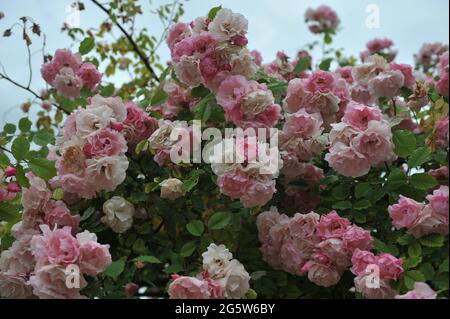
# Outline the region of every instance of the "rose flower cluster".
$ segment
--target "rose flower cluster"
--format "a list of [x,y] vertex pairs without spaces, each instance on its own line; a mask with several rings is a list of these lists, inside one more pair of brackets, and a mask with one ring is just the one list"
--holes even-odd
[[[10,248],[2,252],[0,259],[0,297],[7,298],[27,298],[38,297],[42,299],[76,299],[82,297],[79,291],[87,285],[83,275],[94,277],[105,270],[111,262],[111,257],[109,251],[109,245],[98,244],[96,235],[87,231],[78,233],[80,219],[80,215],[72,215],[64,202],[51,199],[52,194],[45,181],[28,172],[27,176],[30,186],[22,191],[22,203],[24,210],[21,221],[13,226],[12,234],[16,240]],[[74,275],[72,285],[67,284],[73,271]]]
[[171,299],[238,299],[243,298],[249,289],[250,276],[243,266],[237,259],[233,259],[233,255],[229,251],[224,245],[211,244],[202,255],[203,259],[203,272],[196,277],[190,277],[175,275],[172,276],[173,281],[169,285],[168,292]]
[[357,249],[366,250],[371,249],[373,239],[369,232],[351,223],[348,219],[340,217],[335,211],[321,216],[313,212],[306,214],[295,214],[292,218],[280,213],[274,208],[257,216],[257,224],[263,258],[270,266],[276,269],[281,269],[291,274],[301,276],[307,273],[309,280],[319,286],[329,287],[337,284],[345,270],[349,268],[353,254]]
[[97,84],[101,82],[102,74],[97,69],[95,65],[91,63],[82,63],[81,55],[78,53],[73,53],[69,50],[65,49],[58,49],[55,53],[53,59],[49,62],[44,64],[41,69],[41,74],[43,78],[47,83],[55,88],[59,94],[72,99],[77,98],[80,94],[82,88],[84,87],[92,91],[96,88]]

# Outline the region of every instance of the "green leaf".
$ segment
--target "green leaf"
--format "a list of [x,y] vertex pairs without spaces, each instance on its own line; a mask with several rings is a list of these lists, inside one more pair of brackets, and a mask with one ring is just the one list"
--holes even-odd
[[349,201],[341,201],[334,204],[333,203],[333,208],[336,209],[342,210],[351,209],[352,207],[352,203]]
[[303,72],[307,70],[309,66],[310,61],[308,57],[304,57],[300,59],[297,64],[293,71],[294,75],[298,76],[299,75]]
[[399,251],[397,247],[393,245],[388,245],[385,243],[376,238],[374,238],[374,243],[373,241],[374,247],[375,249],[382,253],[384,252],[389,253],[395,256],[399,254]]
[[186,229],[187,229],[189,233],[195,236],[199,237],[203,234],[204,230],[204,225],[202,221],[198,220],[194,220],[192,221],[186,225]]
[[14,134],[16,131],[16,125],[9,123],[8,123],[4,125],[3,131],[7,134]]
[[182,187],[182,191],[185,193],[189,192],[197,185],[199,181],[200,175],[202,175],[203,171],[199,170],[194,170],[196,171],[192,171],[192,172],[187,180],[184,181]]
[[410,270],[406,272],[405,272],[403,276],[404,276],[405,286],[409,289],[413,289],[414,283],[417,282],[422,282],[426,281],[424,274],[423,274],[418,270]]
[[438,272],[441,273],[448,273],[449,271],[449,258],[446,258],[439,267]]
[[422,259],[422,258],[418,256],[413,256],[415,257],[411,257],[404,259],[403,268],[406,270],[411,269],[416,267],[421,263]]
[[324,42],[327,44],[331,44],[332,42],[332,36],[327,32],[326,34],[325,32],[324,38]]
[[33,137],[33,142],[38,145],[41,146],[46,146],[49,144],[53,144],[55,140],[53,133],[49,131],[44,129],[37,132],[36,133]]
[[151,106],[157,106],[161,105],[166,102],[168,98],[168,94],[164,91],[161,89],[157,89],[154,94],[150,102]]
[[18,207],[7,202],[1,202],[0,205],[0,220],[12,223],[20,220],[20,216],[19,209]]
[[405,158],[410,155],[415,151],[416,147],[416,139],[415,135],[411,132],[406,130],[397,130],[393,132],[393,140],[395,147],[395,153],[399,156],[403,158]]
[[407,183],[407,177],[405,173],[405,172],[397,168],[396,168],[391,171],[391,172],[388,177],[386,186],[388,190],[395,190],[404,185]]
[[208,15],[208,19],[211,21],[213,21],[217,14],[222,8],[221,4],[220,6],[214,7],[209,11]]
[[38,176],[46,180],[48,180],[55,176],[56,176],[57,172],[55,166],[55,162],[42,158],[33,158],[29,160],[29,166],[32,172],[36,174]]
[[115,88],[113,84],[108,84],[108,85],[101,88],[100,95],[104,97],[109,97],[113,95]]
[[114,280],[124,271],[125,267],[125,262],[122,260],[119,260],[112,262],[110,266],[104,271],[104,274],[109,277],[114,279]]
[[409,245],[414,239],[411,235],[407,234],[406,234],[404,235],[403,235],[398,238],[397,239],[397,243],[398,243],[403,246]]
[[419,269],[424,275],[427,281],[431,281],[434,278],[435,274],[435,270],[431,263],[422,263],[419,268]]
[[215,230],[222,229],[230,223],[231,219],[231,214],[228,212],[218,212],[211,216],[211,217],[208,222],[208,228],[212,230]]
[[357,210],[364,210],[370,207],[371,207],[371,202],[369,200],[365,199],[359,201],[354,204],[353,208]]
[[427,236],[426,236],[419,239],[421,244],[424,246],[434,248],[438,248],[443,246],[444,244],[444,236],[437,234],[432,234]]
[[358,199],[366,197],[370,192],[372,188],[371,184],[369,183],[361,183],[355,186],[355,197]]
[[421,147],[414,151],[414,152],[410,157],[408,161],[408,167],[411,168],[416,168],[429,161],[431,158],[432,153],[430,149],[426,147]]
[[27,177],[25,176],[25,172],[22,166],[21,165],[17,165],[16,168],[16,180],[22,188],[23,187],[28,188],[29,186],[29,181]]
[[203,98],[207,96],[207,95],[211,93],[211,91],[202,85],[201,85],[197,87],[196,87],[191,90],[191,96],[195,98]]
[[421,246],[418,242],[414,242],[408,249],[408,254],[412,257],[417,257],[421,256],[422,252]]
[[422,174],[416,174],[410,177],[410,183],[416,188],[422,190],[428,190],[438,185],[438,183],[436,179],[432,176],[425,173],[420,173]]
[[10,160],[9,158],[5,153],[1,152],[0,153],[0,165],[6,166],[10,165]]
[[324,60],[319,64],[319,66],[320,70],[327,71],[329,71],[331,64],[331,63],[333,60],[332,58],[328,58]]
[[142,255],[144,256],[140,256],[134,259],[134,261],[139,261],[145,263],[157,264],[162,263],[157,257],[151,256],[146,256]]
[[80,221],[81,222],[88,220],[96,211],[96,208],[94,207],[89,207],[83,212],[81,216]]
[[32,124],[32,122],[26,117],[20,119],[18,124],[19,128],[22,132],[29,132],[31,128]]
[[87,37],[80,43],[79,48],[79,52],[81,55],[85,55],[91,51],[95,46],[95,39],[92,37]]
[[24,137],[20,136],[14,140],[12,144],[11,150],[13,155],[17,161],[20,161],[24,159],[28,153],[30,148],[30,144],[28,140]]
[[183,245],[180,251],[180,255],[183,257],[188,257],[192,255],[198,246],[198,243],[195,241],[191,241]]

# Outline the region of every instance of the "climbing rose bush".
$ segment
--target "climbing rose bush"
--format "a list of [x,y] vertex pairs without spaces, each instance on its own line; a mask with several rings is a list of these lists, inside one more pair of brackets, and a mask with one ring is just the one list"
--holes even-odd
[[[83,36],[77,52],[62,48],[44,58],[40,73],[46,88],[36,95],[41,107],[35,124],[26,116],[17,124],[7,123],[0,134],[0,298],[155,298],[190,299],[316,298],[423,299],[448,298],[448,244],[449,222],[448,153],[449,144],[448,119],[449,72],[448,45],[426,42],[414,57],[415,66],[396,61],[397,51],[392,40],[379,38],[370,40],[360,54],[360,60],[331,47],[334,35],[343,27],[336,11],[326,5],[308,9],[304,17],[310,31],[323,40],[324,54],[318,59],[312,52],[316,43],[308,45],[292,58],[280,50],[272,62],[265,63],[257,50],[252,50],[247,33],[252,24],[243,15],[219,6],[191,22],[181,22],[182,4],[163,5],[157,13],[170,27],[164,35],[172,59],[160,62],[154,50],[159,43],[143,29],[136,41],[127,33],[110,44],[105,37],[115,25],[131,23],[120,15],[139,16],[140,6],[115,0],[109,9],[111,15],[97,30],[62,28],[73,39]],[[117,72],[127,70],[133,77],[121,86],[106,81]],[[33,21],[33,37],[40,37],[40,27]],[[25,103],[22,110],[29,112],[34,103]]]

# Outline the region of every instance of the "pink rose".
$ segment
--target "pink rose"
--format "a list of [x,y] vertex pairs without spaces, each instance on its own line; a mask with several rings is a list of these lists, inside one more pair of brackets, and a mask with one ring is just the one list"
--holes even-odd
[[324,239],[334,238],[338,238],[342,237],[348,228],[351,224],[349,220],[345,218],[339,216],[336,211],[331,211],[328,215],[321,215],[319,223],[316,228],[316,234]]
[[357,226],[350,226],[343,235],[342,240],[343,238],[343,248],[352,253],[357,249],[364,250],[368,250],[372,248],[373,239],[369,231],[367,231]]
[[423,208],[419,218],[413,226],[413,227],[408,230],[408,233],[412,234],[414,237],[419,238],[431,234],[435,234],[448,235],[449,229],[448,222],[443,224],[442,220],[442,216],[436,215],[433,212],[433,207],[429,204]]
[[421,212],[424,207],[424,205],[404,196],[400,195],[400,198],[397,204],[388,207],[389,214],[393,222],[393,224],[397,229],[406,228],[412,228],[416,223],[421,214]]
[[432,209],[433,215],[437,217],[444,224],[448,225],[449,221],[449,186],[440,186],[440,188],[434,191],[432,195],[428,195],[426,198],[429,202]]
[[382,114],[380,109],[376,106],[372,107],[362,104],[351,102],[347,106],[345,113],[342,119],[342,122],[346,123],[355,128],[363,131],[367,129],[370,121],[382,121]]
[[3,272],[10,272],[19,274],[26,275],[32,272],[35,266],[35,260],[31,250],[30,249],[30,238],[31,234],[35,234],[35,230],[21,229],[20,232],[20,236],[16,228],[12,233],[16,236],[16,240],[9,249],[5,250],[1,253],[0,260],[0,270]]
[[400,93],[400,89],[404,86],[405,78],[402,72],[395,70],[387,70],[389,71],[384,71],[374,78],[369,81],[369,90],[372,95],[379,97],[392,98],[396,96]]
[[331,92],[333,89],[335,82],[335,78],[333,74],[333,73],[325,71],[320,70],[316,70],[318,71],[313,72],[306,83],[306,86],[309,91],[314,92],[319,91],[323,93]]
[[57,74],[58,74],[58,70],[56,66],[52,63],[46,63],[42,65],[41,69],[41,73],[42,77],[48,84],[52,85],[54,81]]
[[309,262],[312,264],[307,266],[308,270],[308,279],[315,284],[322,287],[330,287],[336,285],[340,281],[341,275],[339,271],[335,267],[323,264],[313,262]]
[[394,146],[392,140],[392,133],[389,124],[384,122],[370,121],[367,130],[357,135],[353,140],[353,145],[356,151],[366,157],[372,165],[377,165],[383,162],[386,162],[396,158],[394,151]]
[[57,49],[52,60],[52,62],[58,70],[60,70],[64,68],[70,68],[75,72],[78,70],[80,66],[82,61],[81,56],[79,53],[73,53],[69,50],[67,49]]
[[403,272],[403,261],[401,258],[399,259],[387,253],[382,253],[376,257],[376,262],[380,269],[380,279],[387,279],[398,280]]
[[210,292],[208,282],[204,280],[199,279],[192,277],[187,277],[183,276],[173,275],[173,280],[170,285],[168,289],[168,293],[171,299],[209,299],[211,295]]
[[418,282],[414,283],[414,289],[410,291],[403,295],[397,295],[396,294],[395,299],[436,299],[437,297],[437,293],[427,284],[423,282]]
[[62,68],[56,76],[53,84],[58,93],[68,98],[74,99],[80,95],[81,88],[83,87],[83,83],[82,79],[77,76],[72,69],[68,68]]
[[79,263],[81,271],[93,277],[102,272],[111,264],[111,256],[109,252],[109,245],[102,245],[97,242],[97,236],[87,231],[82,232],[84,233],[79,233],[76,237],[79,243],[80,247],[80,256]]
[[358,177],[366,175],[370,170],[371,164],[369,160],[362,154],[357,151],[354,147],[345,145],[345,144],[338,142],[331,147],[329,153],[325,155],[325,159],[329,164],[329,165],[339,173],[345,176],[352,177]]
[[310,94],[306,88],[307,83],[307,79],[294,79],[289,82],[287,92],[286,98],[284,99],[283,106],[284,110],[288,112],[293,113],[297,112],[300,108],[304,107],[304,102]]
[[250,53],[252,56],[256,65],[260,67],[262,66],[263,57],[262,56],[260,52],[256,50],[252,50]]
[[336,68],[335,73],[339,74],[348,84],[353,84],[352,67],[353,66],[346,66],[344,67],[340,67]]
[[194,87],[199,86],[203,81],[202,75],[200,69],[200,60],[193,56],[182,56],[179,62],[174,65],[176,74],[179,79],[184,83],[189,86]]
[[243,195],[249,184],[250,180],[248,176],[242,172],[238,171],[231,171],[219,176],[217,183],[220,189],[221,193],[233,199],[238,199]]
[[29,188],[23,188],[22,193],[22,204],[25,210],[42,210],[47,203],[51,199],[52,194],[48,188],[46,182],[42,178],[35,176],[31,173],[27,173],[27,177],[29,181]]
[[436,127],[436,142],[441,148],[446,149],[448,148],[449,144],[449,118],[448,116],[443,119],[437,122]]
[[131,145],[137,145],[141,141],[150,137],[153,132],[158,128],[158,123],[155,118],[151,117],[140,108],[133,103],[131,101],[125,105],[127,112],[127,117],[123,123],[125,127],[125,136],[128,141]]
[[306,139],[314,136],[320,134],[320,129],[322,122],[320,114],[315,114],[311,115],[307,113],[303,110],[301,110],[293,114],[286,115],[285,123],[283,127],[283,133],[289,136],[294,136]]
[[96,67],[96,66],[91,63],[85,63],[78,69],[77,73],[76,71],[77,76],[81,78],[85,86],[86,87],[91,90],[95,89],[96,85],[101,82],[101,81],[103,74],[98,71]]
[[[84,297],[80,295],[80,289],[74,288],[68,288],[66,284],[67,275],[66,274],[65,268],[55,264],[50,265],[42,265],[35,270],[34,274],[30,277],[29,284],[32,286],[34,295],[41,299],[80,299]],[[83,277],[80,275],[80,288],[84,288],[87,284]]]
[[292,239],[289,239],[285,241],[281,247],[280,256],[280,261],[283,270],[291,274],[296,275],[302,275],[303,273],[302,269],[307,260],[303,258],[303,257],[299,252]]
[[258,234],[260,242],[265,242],[270,238],[270,234],[269,233],[271,228],[279,223],[280,223],[281,219],[282,219],[282,215],[280,215],[276,209],[271,209],[270,211],[266,211],[262,213],[257,216],[256,224],[258,229]]
[[381,287],[376,288],[372,282],[373,278],[373,275],[363,275],[355,277],[354,282],[356,291],[362,294],[364,298],[371,299],[393,299],[397,293],[390,285],[388,280],[379,280],[379,286]]
[[61,227],[67,226],[71,228],[73,232],[77,232],[78,226],[79,228],[80,216],[78,215],[71,215],[70,211],[67,207],[65,203],[61,201],[50,201],[46,206],[44,210],[45,215],[44,220],[46,224],[50,226],[51,229],[53,229],[57,226]]
[[167,36],[166,41],[170,50],[172,51],[177,43],[183,40],[192,34],[191,33],[189,27],[189,26],[183,23],[179,22],[179,23],[174,24],[170,29]]
[[129,164],[128,159],[125,155],[121,154],[121,155],[100,158],[94,159],[90,159],[86,161],[87,166],[86,171],[87,178],[89,183],[95,186],[96,190],[99,191],[105,190],[106,191],[114,191],[116,187],[123,183],[126,177],[126,172],[128,168]]
[[269,179],[267,180],[251,180],[244,194],[240,199],[241,203],[247,208],[255,207],[259,206],[263,206],[271,200],[273,196],[276,191],[275,184],[276,184],[274,180]]
[[91,157],[103,157],[119,155],[124,153],[128,150],[126,141],[122,134],[110,129],[104,129],[98,131],[94,134],[88,137],[83,147],[83,150],[86,156]]
[[61,229],[50,230],[49,225],[40,225],[42,235],[34,235],[31,241],[31,250],[38,261],[66,266],[70,264],[75,264],[78,262],[80,254],[80,245],[76,238],[72,236],[70,227],[64,227]]
[[404,78],[404,86],[409,88],[413,88],[416,83],[416,80],[414,75],[412,66],[407,64],[401,64],[393,62],[389,63],[389,68],[392,70],[397,70],[401,72],[403,74]]
[[361,276],[370,273],[370,269],[368,269],[368,266],[373,265],[377,265],[377,257],[372,253],[368,251],[356,248],[351,259],[352,265],[351,272],[357,276]]
[[289,227],[290,235],[295,238],[300,238],[304,239],[307,238],[311,238],[314,236],[316,228],[319,222],[320,216],[317,214],[312,212],[307,214],[301,214],[297,213],[290,219],[289,223]]
[[0,298],[11,299],[27,299],[32,297],[32,291],[31,287],[27,282],[25,276],[11,272],[0,272]]

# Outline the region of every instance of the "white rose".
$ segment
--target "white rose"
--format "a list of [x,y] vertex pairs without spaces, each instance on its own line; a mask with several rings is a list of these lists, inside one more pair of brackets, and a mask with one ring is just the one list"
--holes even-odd
[[89,184],[94,186],[97,191],[114,191],[118,185],[120,185],[125,180],[126,176],[126,172],[128,168],[129,164],[128,159],[125,155],[120,155],[116,156],[90,159],[86,161],[87,166],[86,173],[88,180]]
[[217,14],[213,21],[209,25],[209,29],[210,33],[214,35],[219,41],[227,41],[235,36],[245,36],[247,32],[248,28],[248,21],[243,15],[238,13],[233,13],[230,9],[223,8],[217,12]]
[[161,188],[161,192],[160,197],[164,199],[174,200],[181,197],[183,194],[182,190],[182,186],[183,182],[178,179],[174,178],[169,178],[171,179],[167,179],[160,183]]
[[105,106],[109,107],[112,111],[113,113],[113,117],[116,121],[121,122],[125,120],[127,116],[127,111],[123,102],[121,98],[119,97],[111,97],[105,98],[100,95],[94,95],[96,96],[92,97],[90,105],[89,104],[88,109],[91,109],[95,108]]
[[237,260],[233,259],[228,264],[224,271],[224,277],[216,281],[224,288],[224,294],[225,298],[232,299],[239,299],[245,296],[250,287],[249,283],[250,277],[249,273],[245,269],[243,265]]
[[231,73],[235,75],[242,75],[249,78],[255,74],[258,68],[250,52],[247,48],[243,48],[238,54],[232,56],[230,61],[231,69]]
[[85,138],[102,129],[110,126],[111,120],[113,117],[113,111],[109,106],[104,105],[91,108],[81,110],[76,117],[76,121],[77,135],[82,138]]
[[233,257],[233,256],[225,246],[221,245],[217,246],[217,245],[213,243],[208,247],[207,251],[202,254],[203,260],[203,267],[208,270],[209,274],[213,277],[219,276],[219,275],[223,274],[225,269],[229,264]]
[[110,227],[114,232],[119,233],[123,233],[127,231],[132,226],[135,210],[134,206],[123,198],[118,196],[115,196],[109,200],[104,203],[103,207],[103,211],[105,215],[101,219],[102,222]]

